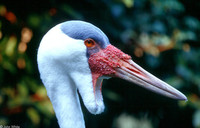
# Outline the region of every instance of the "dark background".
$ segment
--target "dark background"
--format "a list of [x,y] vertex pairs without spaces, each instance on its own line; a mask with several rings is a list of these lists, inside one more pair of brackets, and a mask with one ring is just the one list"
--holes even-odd
[[103,94],[106,107],[105,112],[100,115],[92,115],[83,107],[84,116],[87,128],[200,128],[200,33],[200,2],[197,0],[102,0],[68,0],[64,1],[48,0],[1,0],[0,3],[0,125],[7,126],[16,125],[22,128],[49,127],[59,127],[50,102],[46,94],[46,91],[40,80],[36,60],[37,51],[41,38],[50,28],[59,23],[64,21],[77,19],[90,22],[102,29],[109,38],[111,43],[126,53],[132,56],[133,60],[148,71],[165,81],[185,94],[188,98],[187,102],[173,100],[153,93],[123,80],[115,78],[104,80],[103,87]]

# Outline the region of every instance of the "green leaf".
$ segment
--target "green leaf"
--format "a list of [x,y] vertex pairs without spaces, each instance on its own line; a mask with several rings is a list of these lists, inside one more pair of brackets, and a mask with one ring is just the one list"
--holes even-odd
[[14,51],[16,47],[17,42],[17,38],[15,36],[11,36],[8,41],[6,47],[5,51],[6,55],[10,57],[11,56],[14,54]]
[[29,118],[32,122],[33,124],[38,125],[40,122],[40,117],[37,111],[33,108],[29,108],[27,111],[27,114]]

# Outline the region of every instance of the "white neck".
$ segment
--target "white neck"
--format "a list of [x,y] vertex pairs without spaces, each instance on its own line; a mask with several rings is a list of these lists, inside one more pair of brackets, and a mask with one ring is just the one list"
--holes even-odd
[[71,127],[78,128],[84,128],[85,126],[82,111],[80,105],[79,98],[77,93],[77,89],[72,81],[69,77],[62,78],[60,78],[64,76],[59,76],[57,79],[55,75],[54,78],[56,79],[51,81],[53,82],[51,87],[52,87],[48,93],[48,95],[53,105],[54,111],[55,109],[56,116],[58,120],[59,126],[62,128],[73,128]]

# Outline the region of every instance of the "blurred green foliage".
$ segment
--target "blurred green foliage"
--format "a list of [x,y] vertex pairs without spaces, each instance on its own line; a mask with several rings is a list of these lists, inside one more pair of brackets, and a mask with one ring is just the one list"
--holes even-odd
[[111,79],[104,82],[103,92],[106,109],[104,113],[96,116],[92,115],[83,107],[83,111],[85,116],[86,126],[89,128],[100,128],[145,127],[149,128],[154,127],[165,128],[182,127],[180,128],[188,127],[200,128],[200,33],[200,2],[193,0],[189,1],[185,0],[103,0],[66,1],[46,0],[39,1],[35,0],[26,1],[24,0],[13,1],[9,0],[0,2],[0,125],[17,125],[23,127],[58,127],[52,106],[46,94],[46,91],[40,80],[36,62],[37,50],[40,41],[43,35],[53,26],[61,22],[74,19],[83,20],[93,23],[104,31],[110,39],[110,42],[132,56],[135,62],[181,91],[188,97],[188,101],[175,101],[150,92],[133,85],[125,81],[117,79]]

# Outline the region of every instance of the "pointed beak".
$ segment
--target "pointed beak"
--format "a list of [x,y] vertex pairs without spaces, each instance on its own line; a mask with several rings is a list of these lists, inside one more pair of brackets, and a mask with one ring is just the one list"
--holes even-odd
[[89,63],[93,78],[93,84],[96,85],[97,78],[102,77],[100,76],[116,77],[129,81],[154,92],[174,99],[181,100],[187,100],[186,96],[179,91],[163,81],[154,76],[142,68],[133,61],[132,61],[130,56],[124,53],[115,47],[111,45],[109,45],[104,49],[100,51],[91,55],[89,59]]

